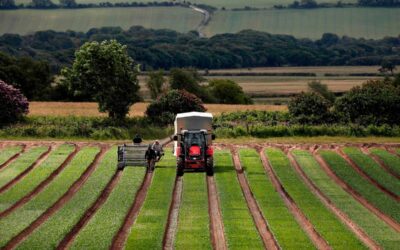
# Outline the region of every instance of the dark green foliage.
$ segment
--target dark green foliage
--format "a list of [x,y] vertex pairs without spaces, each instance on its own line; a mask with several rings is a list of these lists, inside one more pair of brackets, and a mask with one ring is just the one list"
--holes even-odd
[[394,64],[391,60],[384,59],[381,63],[381,68],[378,70],[382,73],[390,72],[393,76],[393,72],[396,68],[395,62]]
[[151,97],[152,99],[156,99],[162,92],[165,80],[163,75],[163,71],[160,71],[156,72],[151,72],[149,75],[148,79],[146,80],[146,84],[150,92]]
[[194,95],[184,90],[172,90],[167,93],[161,96],[156,100],[149,105],[146,111],[146,114],[151,121],[157,124],[167,125],[173,122],[176,114],[179,113],[195,111],[203,112],[207,110],[203,105],[202,101]]
[[137,78],[138,69],[134,65],[134,60],[127,55],[127,48],[114,40],[100,42],[92,42],[84,44],[75,54],[76,58],[72,68],[63,70],[63,74],[71,90],[73,90],[75,95],[80,96],[86,99],[91,98],[99,103],[99,112],[108,112],[109,117],[120,120],[124,118],[129,111],[131,105],[141,99],[138,95],[139,86]]
[[400,6],[400,1],[398,0],[358,0],[358,5],[363,6],[381,7],[391,7]]
[[22,116],[27,114],[29,110],[29,104],[26,98],[20,91],[0,80],[0,125],[15,122],[21,118]]
[[61,7],[72,8],[77,6],[77,4],[75,0],[59,0],[60,4]]
[[32,0],[32,7],[39,8],[54,8],[57,6],[50,0]]
[[379,125],[383,124],[396,125],[400,124],[400,118],[399,114],[400,106],[400,87],[394,85],[395,83],[388,79],[383,81],[370,81],[360,86],[355,87],[335,102],[335,110],[340,116],[343,122],[350,122],[363,125]]
[[310,93],[306,93],[302,92],[302,93],[293,98],[289,103],[288,108],[289,108],[289,112],[291,116],[291,120],[296,123],[305,124],[319,124],[326,123],[330,117],[330,113],[329,109],[330,105],[326,99],[320,95],[312,92]]
[[230,104],[251,104],[253,103],[251,98],[244,93],[242,87],[240,86],[235,82],[231,80],[216,79],[218,80],[213,80],[209,82],[208,88],[209,90],[216,100],[217,103]]
[[12,9],[16,8],[15,1],[13,0],[0,0],[0,9]]
[[308,87],[310,91],[318,94],[325,98],[326,100],[330,102],[330,104],[333,104],[335,100],[335,96],[333,92],[329,90],[326,84],[323,84],[319,81],[312,81],[308,83]]

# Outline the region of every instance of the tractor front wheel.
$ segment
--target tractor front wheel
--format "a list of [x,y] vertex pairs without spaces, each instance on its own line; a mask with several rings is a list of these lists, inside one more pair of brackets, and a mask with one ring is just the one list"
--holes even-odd
[[206,172],[208,176],[213,176],[214,174],[214,169],[213,158],[207,158],[206,165]]

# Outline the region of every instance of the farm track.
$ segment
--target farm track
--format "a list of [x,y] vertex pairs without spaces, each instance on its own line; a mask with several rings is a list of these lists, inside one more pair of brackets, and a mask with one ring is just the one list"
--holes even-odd
[[183,182],[182,176],[177,176],[175,181],[175,185],[174,187],[172,200],[170,205],[168,219],[165,231],[163,242],[163,249],[167,250],[171,250],[174,249],[174,243],[176,235],[178,222],[179,210],[182,198],[182,194]]
[[13,162],[22,154],[26,151],[27,146],[25,144],[21,144],[23,145],[19,145],[22,147],[21,151],[17,153],[10,157],[7,161],[2,164],[0,164],[0,170],[2,170],[2,169],[7,167],[8,166]]
[[52,146],[49,146],[47,150],[40,155],[31,165],[18,175],[3,186],[0,189],[0,194],[4,192],[10,188],[14,185],[20,180],[24,177],[32,170],[36,167],[41,165],[41,164],[49,155],[53,148]]
[[27,227],[15,236],[4,246],[3,250],[13,249],[17,246],[34,231],[69,201],[80,188],[88,179],[93,172],[101,161],[108,147],[102,146],[100,150],[96,155],[94,159],[81,176],[73,183],[65,194],[60,198],[49,208],[35,220]]
[[290,149],[287,154],[292,166],[296,171],[303,181],[312,192],[316,196],[317,196],[322,203],[344,224],[370,249],[381,249],[381,247],[373,240],[353,221],[342,211],[334,205],[334,203],[318,188],[304,172],[302,168],[296,160]]
[[130,232],[130,229],[135,221],[145,200],[149,186],[151,185],[152,178],[153,176],[153,172],[146,172],[146,174],[139,190],[137,191],[135,199],[129,211],[126,216],[124,221],[122,225],[117,233],[114,238],[110,249],[114,250],[118,250],[123,249]]
[[211,237],[212,241],[214,250],[227,250],[227,246],[224,231],[224,225],[222,220],[222,216],[220,208],[220,203],[216,186],[214,176],[206,176],[207,180],[208,202],[210,220]]
[[75,149],[74,150],[55,171],[42,182],[34,189],[29,193],[4,211],[0,212],[0,219],[8,215],[15,210],[22,206],[28,202],[32,199],[46,187],[50,184],[50,183],[59,173],[63,171],[64,168],[68,165],[78,152],[79,152],[80,148],[79,146],[75,145]]
[[274,172],[264,153],[262,148],[259,152],[261,160],[263,164],[264,168],[271,180],[275,188],[280,195],[291,212],[305,232],[306,232],[314,244],[318,249],[332,249],[329,245],[321,235],[317,232],[312,224],[300,209],[292,198],[287,192]]
[[378,156],[370,152],[367,148],[363,147],[360,148],[362,152],[370,157],[383,169],[388,173],[394,177],[400,180],[400,175],[395,172],[387,166],[383,160]]
[[345,159],[348,164],[361,176],[365,179],[367,180],[373,185],[384,193],[398,202],[400,201],[400,197],[391,191],[384,187],[374,179],[371,177],[360,168],[355,161],[353,161],[346,153],[345,154],[341,148],[337,148],[336,151],[341,157]]
[[64,238],[59,244],[56,249],[68,249],[71,244],[75,238],[79,233],[81,230],[90,220],[100,207],[104,204],[116,185],[117,185],[122,175],[122,171],[119,170],[118,169],[100,195],[97,199],[92,205],[85,213],[78,222]]
[[313,151],[314,156],[318,163],[328,176],[330,177],[340,186],[355,199],[359,202],[365,207],[372,212],[386,223],[391,227],[398,232],[400,232],[400,224],[398,223],[393,219],[389,216],[384,213],[370,203],[356,191],[349,185],[338,177],[330,168],[328,164],[325,161],[318,153],[318,151],[314,152]]
[[243,168],[241,166],[240,159],[236,149],[231,149],[234,164],[237,175],[238,180],[240,184],[242,191],[247,203],[250,212],[253,218],[254,222],[266,249],[280,249],[280,248],[269,227],[250,189],[249,185],[245,176]]

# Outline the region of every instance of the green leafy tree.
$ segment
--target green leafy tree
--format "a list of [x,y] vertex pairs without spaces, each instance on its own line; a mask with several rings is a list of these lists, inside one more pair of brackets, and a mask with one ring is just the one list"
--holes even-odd
[[72,8],[77,6],[77,4],[75,0],[59,0],[60,4],[60,6],[68,8]]
[[32,0],[32,6],[36,8],[51,8],[55,6],[55,4],[50,0]]
[[209,82],[208,88],[218,103],[231,104],[251,104],[252,102],[251,98],[246,95],[243,91],[242,87],[232,80],[217,79]]
[[381,64],[381,68],[380,66],[379,71],[382,73],[390,72],[393,76],[394,74],[394,72],[393,72],[396,68],[396,66],[392,61],[388,60],[383,60]]
[[4,81],[0,80],[0,125],[15,122],[23,116],[27,114],[29,110],[29,104],[27,98],[17,89],[12,86],[5,83]]
[[128,56],[126,47],[114,40],[100,42],[86,42],[75,54],[75,60],[71,68],[62,70],[62,74],[69,85],[71,91],[72,89],[75,95],[88,96],[99,103],[99,111],[104,112],[108,112],[110,118],[123,119],[129,111],[131,105],[141,99],[138,95],[139,86],[137,78],[138,71],[138,67],[134,65],[133,59]]
[[15,1],[13,0],[0,0],[0,8],[3,9],[9,9],[16,8]]
[[150,93],[152,99],[156,99],[162,92],[165,81],[163,74],[164,74],[163,71],[159,71],[157,72],[151,72],[146,82],[147,88],[149,89]]
[[335,96],[333,92],[329,90],[326,84],[323,84],[319,81],[312,81],[308,83],[308,87],[311,93],[312,92],[319,94],[327,100],[332,104],[334,103],[336,97]]
[[293,122],[303,124],[322,124],[328,122],[330,118],[330,105],[328,101],[320,95],[312,92],[308,92],[306,93],[302,92],[302,93],[293,98],[289,103],[288,107],[289,109],[289,113]]

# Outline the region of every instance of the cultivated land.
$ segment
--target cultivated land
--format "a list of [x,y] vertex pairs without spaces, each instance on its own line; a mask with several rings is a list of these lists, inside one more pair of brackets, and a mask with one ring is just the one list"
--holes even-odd
[[[400,225],[398,221],[398,203],[350,166],[342,151],[352,154],[354,161],[375,162],[381,171],[387,171],[371,154],[378,154],[382,161],[392,165],[400,162],[399,150],[400,144],[374,144],[372,149],[369,144],[352,144],[351,148],[343,144],[291,144],[251,143],[245,145],[215,144],[215,157],[216,169],[214,177],[206,177],[204,173],[186,173],[183,177],[175,178],[175,160],[167,147],[166,154],[153,173],[146,173],[143,167],[128,167],[122,171],[116,171],[116,147],[103,143],[90,144],[84,143],[65,144],[61,142],[0,142],[0,156],[12,158],[21,148],[26,150],[9,162],[5,158],[3,170],[19,169],[22,162],[31,163],[23,159],[37,160],[39,152],[44,151],[49,154],[21,179],[14,178],[15,182],[10,190],[0,195],[0,202],[6,204],[18,204],[0,212],[0,246],[6,249],[15,248],[22,249],[43,248],[104,249],[111,246],[115,249],[158,249],[174,246],[178,249],[210,249],[217,244],[223,249],[263,249],[265,245],[272,249],[305,249],[329,247],[336,249],[361,249],[370,248],[395,249],[400,243]],[[379,180],[383,174],[376,170],[367,173],[370,177]],[[222,239],[222,243],[214,239]]]

